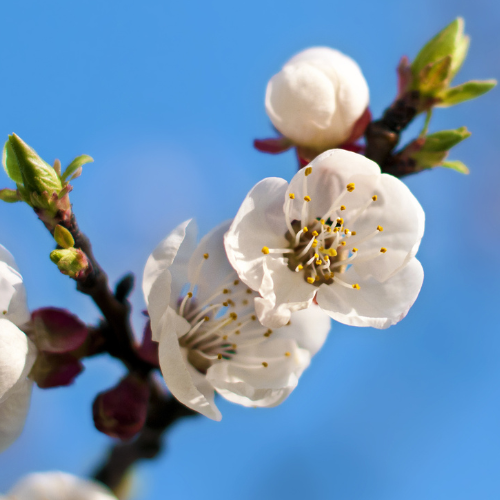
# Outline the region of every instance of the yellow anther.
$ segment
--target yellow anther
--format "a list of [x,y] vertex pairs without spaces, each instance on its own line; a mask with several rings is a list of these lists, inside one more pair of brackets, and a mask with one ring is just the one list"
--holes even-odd
[[377,195],[373,195],[372,198],[373,201],[377,201],[378,198]]
[[337,218],[337,221],[335,221],[339,224],[343,225],[344,221],[344,219],[342,218]]
[[309,284],[313,284],[315,280],[314,279],[313,277],[307,277],[306,280]]
[[290,199],[295,199],[295,194],[294,193],[290,193],[289,196]]
[[324,258],[325,263],[328,263],[329,261],[329,256],[327,255],[325,255]]
[[237,315],[237,314],[233,312],[232,311],[229,315],[232,320],[236,320],[238,316]]
[[304,201],[309,202],[311,201],[311,197],[307,195],[305,196],[304,197]]
[[344,229],[344,233],[346,236],[349,232],[349,229],[347,228]]
[[2,313],[4,315],[6,315],[8,311],[7,310],[3,310]]
[[327,231],[329,234],[332,230],[331,226],[327,226]]
[[335,249],[331,248],[327,250],[329,251],[327,252],[329,256],[333,257],[337,256],[337,251]]
[[382,253],[386,253],[387,252],[387,248],[383,247],[380,249],[381,254]]
[[247,294],[252,294],[253,293],[251,289],[248,288],[246,291]]
[[242,302],[242,304],[246,306],[246,304],[247,306],[249,302],[248,301],[248,300],[244,299]]
[[192,298],[193,295],[192,292],[188,292],[187,295],[188,298]]
[[224,302],[221,304],[225,307],[228,307],[229,303],[228,302]]
[[237,335],[239,335],[241,333],[240,330],[236,330],[234,333]]
[[209,258],[209,254],[208,253],[204,253],[203,257],[205,258],[203,259],[208,259]]
[[311,174],[312,172],[312,167],[307,167],[305,170],[305,176],[307,176]]
[[353,248],[352,251],[354,253],[358,251],[358,249],[357,248]]
[[290,357],[291,355],[291,353],[287,351],[288,352],[286,352],[283,354],[287,357]]
[[232,346],[232,349],[235,349],[233,350],[237,349],[237,344],[232,344],[231,348]]
[[227,294],[231,292],[230,291],[229,289],[223,289],[223,294]]
[[343,205],[341,205],[340,210],[342,211],[346,210],[346,207]]
[[315,277],[315,281],[319,281],[320,279],[319,275],[316,275]]
[[262,366],[266,368],[268,367],[268,363],[266,362],[262,362]]
[[234,302],[230,299],[228,299],[227,303],[232,306],[234,306]]
[[225,334],[222,338],[223,340],[227,340],[228,338],[227,334],[226,336]]
[[267,246],[263,246],[265,247],[262,247],[262,253],[266,255],[269,254],[270,251],[268,247]]
[[311,233],[314,237],[317,237],[319,234],[316,230]]
[[297,267],[297,269],[300,270],[298,271],[303,270],[303,265],[299,264]]
[[264,332],[264,337],[268,337],[274,332],[270,329],[269,328],[266,332],[265,334]]
[[316,265],[318,265],[318,266],[322,264],[322,261],[320,260],[316,260]]
[[239,280],[235,280],[233,283],[235,286],[239,284],[241,282]]
[[210,318],[209,316],[205,316],[204,319],[205,322],[207,322],[211,319]]
[[318,244],[318,242],[315,238],[312,244],[312,248],[316,248]]
[[355,187],[355,183],[349,183],[348,185],[347,183],[346,189],[347,187],[347,191],[351,192],[354,191]]
[[222,358],[222,354],[219,353],[217,356],[217,357],[220,361]]
[[320,221],[319,221],[321,225],[324,225],[325,224],[325,220],[324,219],[320,219]]
[[377,230],[381,232],[383,231],[383,227],[379,225],[378,227],[377,225]]
[[354,289],[359,290],[360,288],[359,284],[353,284],[352,287]]
[[342,246],[346,246],[346,242],[344,241],[342,241],[341,244]]
[[325,250],[326,249],[322,246],[320,246],[319,249],[320,252],[324,252]]
[[353,236],[355,236],[357,234],[356,231],[352,231],[351,234]]
[[318,253],[315,253],[314,256],[317,260],[319,257]]
[[256,317],[256,316],[257,315],[252,315],[251,318],[254,322],[257,318]]
[[303,230],[302,228],[303,233],[307,233],[308,231],[308,227],[306,226],[304,226]]

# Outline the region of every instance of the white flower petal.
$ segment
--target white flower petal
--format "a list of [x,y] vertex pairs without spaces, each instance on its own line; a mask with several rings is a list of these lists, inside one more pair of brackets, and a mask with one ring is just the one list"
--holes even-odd
[[[215,289],[224,285],[229,278],[232,283],[236,277],[235,272],[228,261],[224,247],[224,235],[228,230],[233,220],[229,220],[222,223],[204,236],[196,248],[191,257],[189,264],[189,282],[192,283],[195,281],[197,285],[196,300],[199,303],[207,299],[213,294]],[[198,276],[195,276],[200,265],[202,265]],[[208,254],[208,259],[203,258],[205,254]]]
[[[287,198],[289,193],[294,193],[295,197],[291,205],[291,219],[301,220],[303,200],[306,195],[310,196],[311,200],[308,204],[309,221],[305,221],[306,225],[310,220],[319,219],[327,212],[338,197],[346,191],[346,185],[352,181],[353,176],[380,176],[380,168],[376,163],[359,154],[339,149],[323,152],[308,165],[312,170],[311,174],[307,176],[307,192],[304,192],[304,183],[305,169],[299,170],[292,179],[287,191]],[[352,208],[352,200],[356,190],[343,197],[342,203]]]
[[156,248],[150,256],[146,264],[143,276],[143,291],[151,321],[153,340],[157,340],[158,323],[172,300],[175,304],[182,288],[187,281],[189,259],[196,245],[196,223],[192,220],[188,220],[176,227]]
[[358,65],[350,58],[338,51],[325,47],[315,47],[299,53],[286,63],[281,71],[272,78],[268,84],[266,92],[266,110],[271,120],[278,130],[297,144],[305,147],[323,150],[340,145],[349,137],[355,123],[362,115],[369,103],[369,92],[367,84]]
[[[278,405],[291,393],[298,383],[298,379],[311,360],[308,350],[298,348],[295,341],[283,339],[276,339],[258,345],[238,348],[238,354],[233,361],[223,361],[210,367],[207,373],[207,379],[224,398],[232,402],[246,406],[269,407]],[[266,367],[261,363],[268,363]]]
[[9,396],[9,393],[17,391],[17,385],[27,377],[32,367],[36,357],[36,349],[34,345],[22,331],[10,321],[2,318],[0,321],[0,403]]
[[382,284],[373,278],[365,279],[357,274],[353,266],[345,273],[341,274],[341,279],[351,284],[357,283],[361,286],[359,290],[345,288],[339,285],[321,285],[316,298],[319,306],[332,318],[341,323],[356,326],[370,326],[381,329],[387,328],[404,318],[415,301],[421,288],[423,280],[423,270],[419,261],[414,257],[402,270]]
[[[161,370],[167,386],[173,395],[182,403],[192,409],[214,420],[220,421],[222,417],[214,402],[213,391],[208,385],[203,375],[195,371],[186,359],[186,350],[180,347],[178,339],[188,331],[190,327],[189,323],[184,319],[184,329],[176,329],[183,319],[170,308],[161,320],[159,326],[161,332],[159,344],[159,357]],[[174,320],[174,314],[178,318]]]
[[[380,225],[384,230],[368,241],[363,242],[360,251],[367,253],[380,251],[381,246],[387,248],[387,252],[374,260],[358,263],[354,260],[353,265],[360,276],[367,277],[372,276],[380,281],[384,281],[391,277],[409,262],[415,255],[424,232],[425,222],[425,214],[418,201],[406,185],[396,178],[382,173],[374,187],[362,186],[362,182],[356,182],[356,189],[353,194],[359,195],[362,190],[366,192],[365,199],[369,199],[373,194],[377,194],[377,201],[372,204],[355,223],[356,235],[350,241],[352,245],[357,246],[356,241],[371,233]],[[346,224],[350,223],[346,213]]]
[[263,264],[264,275],[260,291],[262,298],[255,298],[255,309],[260,322],[264,325],[270,328],[278,328],[287,324],[290,319],[291,313],[306,308],[310,306],[317,290],[317,288],[309,284],[305,281],[302,273],[296,273],[290,270],[282,258],[278,258],[267,256]]
[[7,499],[12,500],[116,500],[116,497],[106,488],[101,484],[93,481],[81,479],[66,473],[60,472],[45,472],[31,474],[19,481],[9,493]]
[[327,338],[331,325],[330,317],[316,305],[312,304],[308,309],[301,310],[293,313],[290,320],[290,324],[273,331],[273,339],[281,338],[295,340],[300,347],[309,351],[312,357],[320,350]]
[[32,381],[25,378],[16,384],[13,391],[9,391],[6,397],[1,399],[0,406],[0,452],[2,452],[10,446],[19,436],[23,430],[27,414],[29,409],[31,397]]
[[277,178],[268,178],[259,182],[248,194],[240,208],[229,230],[224,239],[227,256],[231,264],[238,274],[241,280],[254,290],[260,290],[263,277],[262,265],[264,258],[262,251],[263,245],[272,248],[281,248],[288,245],[285,235],[287,229],[283,214],[282,206],[287,184],[285,180]]

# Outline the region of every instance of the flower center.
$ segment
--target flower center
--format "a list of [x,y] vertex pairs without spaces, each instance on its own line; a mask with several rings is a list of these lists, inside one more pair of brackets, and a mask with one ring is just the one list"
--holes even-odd
[[[358,283],[350,284],[342,280],[339,276],[346,271],[353,261],[361,262],[373,259],[388,251],[382,246],[379,251],[369,250],[363,251],[362,245],[383,231],[383,227],[379,225],[368,234],[360,235],[353,229],[357,220],[372,204],[378,200],[378,196],[374,194],[359,209],[350,211],[343,203],[345,195],[355,190],[355,183],[349,183],[344,191],[337,198],[325,214],[314,217],[309,216],[308,206],[311,201],[311,196],[305,194],[303,200],[297,200],[294,193],[289,194],[285,204],[285,217],[288,230],[285,237],[289,243],[288,248],[272,249],[266,246],[262,248],[263,254],[271,256],[275,255],[286,257],[288,267],[292,272],[302,273],[305,281],[314,286],[318,287],[322,284],[336,284],[357,290],[361,289]],[[291,215],[292,203],[302,203],[301,210],[301,220],[292,220]],[[307,193],[307,176],[312,173],[312,167],[306,167],[304,171],[304,193]],[[349,228],[345,226],[344,213],[349,223]]]

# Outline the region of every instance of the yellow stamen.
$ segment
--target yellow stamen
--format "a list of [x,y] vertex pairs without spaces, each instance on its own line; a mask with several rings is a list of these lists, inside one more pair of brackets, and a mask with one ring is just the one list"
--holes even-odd
[[373,201],[377,201],[378,198],[377,195],[373,195],[372,198]]
[[311,234],[315,237],[317,237],[319,233],[317,231],[313,231]]
[[206,253],[203,255],[204,259],[208,259],[209,258],[209,254],[207,253]]
[[303,230],[302,228],[303,233],[307,233],[308,231],[308,230],[307,226],[304,226]]
[[316,260],[316,265],[318,265],[318,266],[322,264],[322,261],[320,260]]
[[227,334],[226,336],[225,334],[222,338],[223,340],[227,340],[228,338]]
[[238,317],[236,313],[232,312],[229,315],[231,319],[236,320],[237,318]]
[[303,269],[303,265],[299,264],[297,267],[297,268],[299,271]]
[[233,283],[234,285],[238,285],[239,284],[239,280],[235,280]]
[[217,356],[220,361],[222,358],[222,354],[218,354]]
[[210,320],[209,316],[205,316],[204,319],[205,322],[208,322]]
[[295,199],[295,194],[294,193],[290,193],[289,196],[290,199]]
[[229,289],[223,289],[223,294],[227,294],[231,292],[230,291]]
[[357,234],[356,231],[352,231],[351,234],[353,236],[355,236]]
[[313,280],[315,279],[311,277],[307,277],[306,279],[309,284],[313,284],[315,280]]
[[344,241],[342,241],[341,244],[342,246],[346,246],[346,242]]
[[256,319],[257,319],[255,315],[252,315],[251,318],[254,322]]
[[266,362],[262,362],[263,367],[267,368],[268,367],[268,363]]
[[386,253],[387,252],[387,248],[383,247],[380,249],[381,254],[382,253]]
[[307,176],[311,174],[312,172],[312,167],[307,167],[305,170],[305,176]]
[[381,232],[383,231],[383,227],[379,225],[378,227],[377,225],[377,230]]
[[192,298],[193,295],[192,292],[188,292],[187,295],[187,297]]
[[352,251],[354,253],[358,251],[358,249],[357,248],[353,248]]
[[307,195],[305,196],[304,197],[304,201],[309,202],[311,201],[311,197]]
[[335,249],[331,248],[327,250],[327,252],[329,256],[333,257],[337,256],[337,251]]
[[359,284],[353,284],[352,287],[354,289],[359,290],[360,288]]
[[262,249],[262,253],[266,255],[269,254],[269,248],[266,246],[265,245]]
[[339,224],[343,225],[344,221],[344,219],[342,218],[337,218],[337,223],[339,223]]
[[318,242],[315,238],[312,244],[312,248],[316,248],[318,244]]
[[355,187],[355,183],[348,183],[346,187],[348,192],[350,192],[354,191]]
[[327,231],[329,234],[332,230],[333,229],[329,226],[327,226]]
[[291,355],[291,353],[287,351],[286,353],[285,351],[285,356],[288,357],[292,356]]
[[342,211],[346,210],[346,207],[343,205],[341,205],[340,210]]
[[324,219],[320,219],[320,224],[323,225],[325,224],[325,220]]
[[319,275],[316,275],[315,277],[315,281],[319,281],[320,279]]

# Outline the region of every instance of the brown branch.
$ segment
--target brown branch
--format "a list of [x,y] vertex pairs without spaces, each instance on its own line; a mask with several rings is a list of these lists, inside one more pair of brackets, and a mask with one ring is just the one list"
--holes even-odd
[[381,119],[370,123],[365,132],[366,147],[365,156],[379,164],[381,168],[382,172],[389,173],[398,177],[414,172],[410,170],[411,166],[404,162],[392,153],[399,142],[401,133],[410,123],[419,111],[420,99],[420,95],[418,91],[414,91],[406,93],[395,101],[384,113]]
[[161,452],[163,445],[163,435],[166,430],[182,417],[197,415],[197,413],[178,402],[175,398],[164,396],[157,388],[153,387],[149,404],[147,420],[140,434],[131,442],[116,444],[110,451],[104,462],[93,475],[94,479],[98,480],[116,492],[119,488],[125,476],[131,467],[138,461],[144,459],[153,459]]

